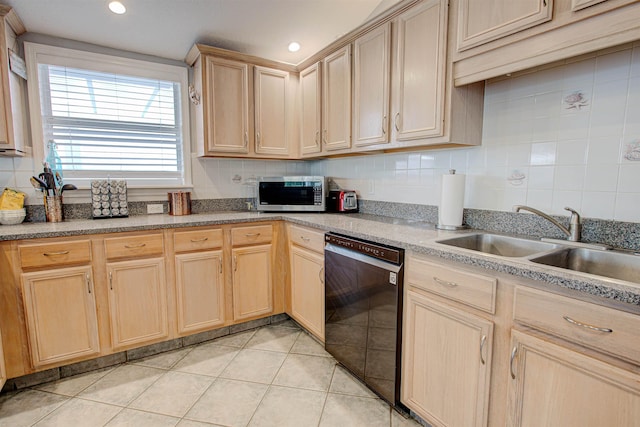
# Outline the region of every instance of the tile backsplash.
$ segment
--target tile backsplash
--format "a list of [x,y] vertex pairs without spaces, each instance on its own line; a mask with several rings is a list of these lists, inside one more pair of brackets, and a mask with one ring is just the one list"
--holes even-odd
[[[514,204],[526,204],[550,213],[565,215],[564,206],[570,206],[586,217],[634,222],[640,222],[640,43],[569,61],[563,64],[516,76],[487,82],[485,94],[483,141],[480,147],[436,150],[309,161],[283,161],[192,158],[193,199],[241,198],[252,197],[252,187],[246,183],[253,175],[314,174],[332,176],[342,187],[357,190],[363,199],[435,206],[439,204],[441,175],[452,169],[467,175],[464,207],[508,212]],[[35,205],[37,197],[28,180],[34,170],[32,158],[0,158],[0,187],[9,186],[27,192]],[[132,190],[132,200],[147,200],[136,196]]]

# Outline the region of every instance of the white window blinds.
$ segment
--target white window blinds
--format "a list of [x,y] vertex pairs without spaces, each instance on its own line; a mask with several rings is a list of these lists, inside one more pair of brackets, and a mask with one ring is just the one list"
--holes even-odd
[[38,64],[43,135],[44,142],[55,141],[66,178],[85,180],[106,177],[127,179],[131,185],[152,186],[171,186],[183,184],[183,156],[179,82],[166,81],[46,64]]

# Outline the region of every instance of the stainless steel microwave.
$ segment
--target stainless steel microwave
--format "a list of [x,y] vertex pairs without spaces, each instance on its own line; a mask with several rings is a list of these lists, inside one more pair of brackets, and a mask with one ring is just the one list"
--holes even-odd
[[326,179],[322,176],[280,176],[276,177],[258,177],[257,200],[257,209],[260,211],[287,211],[300,212],[305,211],[320,212],[325,211],[326,187]]

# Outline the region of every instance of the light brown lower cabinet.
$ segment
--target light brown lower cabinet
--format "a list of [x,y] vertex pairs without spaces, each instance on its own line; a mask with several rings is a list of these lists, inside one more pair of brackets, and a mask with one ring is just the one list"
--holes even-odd
[[324,286],[324,255],[295,245],[290,245],[291,298],[291,316],[311,333],[324,342],[325,313],[324,306],[325,291]]
[[219,250],[180,254],[175,255],[177,315],[178,332],[182,334],[202,330],[224,324],[225,320],[224,311],[223,251]]
[[251,318],[272,313],[273,309],[272,258],[272,244],[259,245],[236,248],[232,250],[233,273],[232,271],[234,320],[238,320]]
[[107,263],[109,314],[112,344],[114,348],[121,348],[159,340],[168,336],[167,303],[164,258],[149,258],[136,260]]
[[623,427],[638,427],[640,423],[640,375],[611,365],[564,347],[513,329],[512,334],[512,354],[511,358],[508,411],[508,426],[569,426],[592,427],[610,426]]
[[426,295],[410,288],[405,294],[401,401],[426,421],[434,426],[460,427],[487,426],[492,349],[493,322],[455,308],[434,301]]
[[21,275],[24,304],[32,364],[36,367],[98,354],[100,350],[97,321],[95,293],[93,287],[91,266],[83,266],[25,273]]

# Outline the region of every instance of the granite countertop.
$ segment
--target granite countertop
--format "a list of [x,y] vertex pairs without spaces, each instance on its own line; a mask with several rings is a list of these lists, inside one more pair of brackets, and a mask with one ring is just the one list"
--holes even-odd
[[73,220],[60,223],[27,223],[11,226],[0,226],[0,240],[14,240],[145,230],[277,220],[284,220],[325,231],[331,231],[398,247],[415,252],[533,280],[545,282],[550,286],[558,286],[640,307],[640,284],[605,278],[533,263],[525,258],[513,258],[494,255],[438,244],[437,240],[474,232],[474,230],[454,231],[437,230],[433,224],[418,221],[404,220],[365,214],[268,213],[246,212],[220,212],[183,216],[156,215],[136,216],[125,218],[93,220]]

